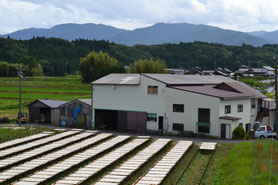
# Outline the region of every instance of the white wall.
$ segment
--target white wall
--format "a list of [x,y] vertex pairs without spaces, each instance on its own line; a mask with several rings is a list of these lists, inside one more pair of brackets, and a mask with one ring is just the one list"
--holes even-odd
[[[164,116],[165,111],[165,84],[151,79],[141,75],[141,85],[115,85],[115,88],[112,88],[112,85],[93,85],[93,110],[96,109],[122,110],[123,111],[134,111],[151,113],[155,113],[159,116]],[[148,94],[147,92],[148,86],[158,86],[158,94]],[[153,124],[148,126],[151,129],[159,128]],[[158,123],[158,117],[157,120]]]
[[[196,123],[198,122],[198,108],[206,108],[210,109],[210,124],[211,122],[210,131],[210,135],[217,136],[218,138],[220,129],[219,120],[219,105],[220,101],[219,98],[189,92],[175,89],[171,88],[166,88],[166,99],[165,103],[166,109],[166,115],[168,118],[168,131],[173,131],[173,126],[172,128],[173,123],[180,123],[184,124],[184,131],[193,131],[195,134],[197,131],[197,127]],[[184,113],[179,113],[173,112],[173,104],[184,104]]]
[[[220,117],[223,116],[228,116],[242,118],[237,122],[233,122],[233,124],[231,124],[231,133],[237,127],[239,123],[243,123],[243,127],[245,130],[245,126],[247,123],[251,123],[251,100],[249,99],[240,99],[238,100],[221,100],[219,109],[220,108],[219,113],[220,111]],[[227,114],[225,114],[225,105],[231,105],[231,113]],[[243,104],[243,112],[238,112],[237,109],[238,104]]]

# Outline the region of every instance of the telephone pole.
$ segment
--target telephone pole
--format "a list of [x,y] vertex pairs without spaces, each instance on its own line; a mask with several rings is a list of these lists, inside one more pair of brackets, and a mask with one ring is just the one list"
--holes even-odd
[[[275,116],[276,132],[278,136],[278,126],[277,121],[278,123],[277,119],[278,121],[278,100],[277,93],[278,95],[277,88],[277,58],[275,57],[273,57],[273,61],[275,66],[275,104],[276,102],[275,111]],[[275,138],[278,139],[278,137]]]
[[19,111],[18,116],[19,122],[19,126],[21,126],[21,122],[22,110],[22,102],[21,104],[22,100],[22,79],[23,75],[22,68],[22,64],[20,64],[20,67],[18,75],[20,78],[20,85],[19,83],[20,87],[19,102]]
[[7,84],[8,86],[8,82],[9,72],[9,65],[7,65]]
[[65,84],[67,87],[67,61],[65,65],[66,65],[65,80]]

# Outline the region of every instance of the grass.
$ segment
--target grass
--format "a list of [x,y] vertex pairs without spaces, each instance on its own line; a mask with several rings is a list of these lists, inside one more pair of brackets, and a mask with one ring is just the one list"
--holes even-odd
[[[271,163],[270,160],[271,156],[270,154],[272,144],[272,140],[264,140],[266,141],[248,142],[244,142],[239,144],[233,148],[226,158],[223,158],[220,163],[216,170],[215,175],[213,179],[213,184],[223,184],[227,185],[238,184],[238,185],[245,184],[269,184],[270,170]],[[277,153],[273,152],[273,158],[272,167],[273,165],[271,176],[270,184],[278,184],[278,164]],[[278,143],[274,140],[274,147],[277,152],[278,150]],[[262,144],[257,145],[258,142]]]
[[15,139],[20,138],[26,137],[35,134],[40,133],[44,131],[52,131],[52,129],[45,128],[39,127],[0,127],[0,143]]
[[218,144],[216,148],[215,152],[211,160],[206,172],[202,181],[201,184],[205,185],[210,184],[212,184],[213,178],[215,174],[217,168],[221,160],[225,159],[227,155],[228,155],[232,148],[236,146],[238,144],[232,143],[221,143],[223,144]]
[[[77,75],[67,75],[67,85],[65,82],[65,77],[27,77],[23,80],[22,85],[22,104],[23,112],[27,112],[27,105],[31,102],[37,99],[45,99],[62,100],[71,101],[77,99],[82,99],[91,98],[91,88],[90,84],[83,84],[81,81],[81,77]],[[19,77],[2,78],[0,80],[0,117],[7,117],[14,120],[17,116],[19,107]]]
[[182,185],[183,184],[193,185],[198,184],[201,179],[203,173],[205,169],[211,155],[211,151],[210,153],[204,153],[200,151],[199,151],[183,175],[178,183],[178,184]]

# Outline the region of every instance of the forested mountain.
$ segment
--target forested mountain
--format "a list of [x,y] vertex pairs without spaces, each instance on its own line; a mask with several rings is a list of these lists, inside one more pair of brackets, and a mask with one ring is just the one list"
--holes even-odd
[[68,24],[63,24],[57,25],[49,29],[35,28],[26,29],[17,31],[9,34],[3,35],[2,36],[2,37],[6,37],[10,36],[12,38],[19,40],[19,39],[23,40],[27,40],[32,38],[35,37],[43,37],[48,38],[52,37],[56,38],[60,38],[71,41],[80,38],[92,40],[107,40],[112,37],[120,33],[124,33],[129,32],[128,30],[120,29],[114,27],[101,24],[95,24],[91,23],[85,24],[76,24],[70,23]]
[[67,73],[75,73],[79,68],[80,58],[85,56],[92,51],[101,51],[109,53],[109,55],[117,59],[121,65],[126,65],[138,59],[144,59],[157,58],[164,59],[169,68],[183,68],[187,69],[194,66],[198,66],[204,69],[213,69],[217,66],[222,67],[227,67],[232,70],[236,70],[242,64],[248,65],[249,62],[252,67],[258,67],[258,64],[264,65],[262,64],[272,65],[272,57],[278,55],[278,45],[265,45],[262,47],[255,47],[247,45],[239,46],[228,46],[220,44],[211,44],[202,42],[155,45],[150,46],[144,45],[136,45],[132,47],[111,43],[104,41],[95,41],[80,39],[70,42],[66,40],[53,38],[35,38],[28,40],[17,40],[0,38],[0,61],[6,61],[10,63],[19,63],[24,56],[25,60],[27,55],[35,60],[43,67],[44,75],[64,76],[66,69],[66,62],[67,64]]
[[220,28],[204,25],[197,25],[185,23],[175,23],[173,24],[159,23],[152,26],[144,28],[136,29],[132,31],[118,34],[113,37],[109,40],[122,44],[132,46],[130,45],[141,44],[149,45],[156,44],[171,43],[190,42],[199,41],[211,43],[219,43],[227,45],[234,45],[239,46],[244,43],[249,45],[258,46],[268,43],[264,40],[256,37],[245,33],[236,31],[220,29]]
[[278,41],[278,30],[270,32],[262,31],[250,32],[249,34],[253,35],[254,36],[265,40],[270,43],[276,43],[277,45]]
[[43,37],[48,38],[52,37],[65,39],[70,41],[81,38],[81,39],[98,40],[108,40],[120,44],[131,46],[138,44],[151,45],[158,44],[171,43],[190,42],[199,41],[211,43],[219,43],[227,45],[232,45],[241,46],[242,44],[246,44],[256,46],[260,46],[269,43],[263,39],[246,33],[236,31],[221,29],[216,27],[204,25],[197,25],[185,23],[159,23],[148,27],[132,30],[126,30],[100,24],[87,23],[89,24],[63,24],[55,26],[49,29],[42,29],[32,28],[18,31],[1,36],[4,37],[8,37],[20,40],[30,39],[34,37]]

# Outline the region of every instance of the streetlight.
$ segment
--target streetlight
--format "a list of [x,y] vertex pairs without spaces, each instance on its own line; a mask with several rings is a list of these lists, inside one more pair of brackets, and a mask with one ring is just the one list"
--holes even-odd
[[[276,105],[275,110],[275,116],[276,132],[278,136],[278,126],[277,122],[278,116],[278,100],[277,93],[278,95],[277,88],[277,58],[275,57],[273,57],[273,59],[275,67],[275,101]],[[278,137],[275,138],[278,139]]]

